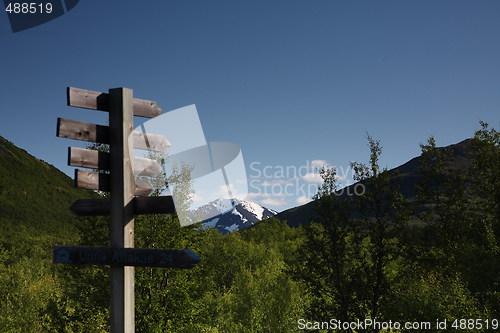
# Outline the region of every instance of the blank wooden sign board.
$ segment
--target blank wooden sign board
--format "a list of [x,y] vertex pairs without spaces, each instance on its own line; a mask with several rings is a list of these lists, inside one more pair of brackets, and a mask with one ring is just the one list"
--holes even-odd
[[[78,216],[110,215],[110,248],[68,246],[56,245],[53,249],[53,263],[111,265],[111,306],[110,317],[111,333],[131,333],[135,331],[134,266],[177,268],[191,268],[202,260],[190,250],[148,249],[134,249],[134,214],[175,214],[175,207],[171,196],[147,197],[154,190],[146,180],[134,179],[134,174],[154,177],[163,171],[157,161],[131,156],[132,148],[161,152],[165,152],[170,145],[169,141],[161,135],[133,131],[133,116],[152,118],[159,116],[162,111],[156,102],[133,98],[133,90],[126,88],[109,89],[109,94],[68,87],[67,92],[68,105],[76,107],[109,112],[109,126],[105,126],[59,118],[57,124],[57,137],[107,144],[111,147],[109,153],[71,147],[68,151],[68,165],[73,166],[109,171],[109,173],[75,169],[75,187],[111,192],[109,199],[79,199],[69,208]],[[129,148],[129,141],[134,146]]]

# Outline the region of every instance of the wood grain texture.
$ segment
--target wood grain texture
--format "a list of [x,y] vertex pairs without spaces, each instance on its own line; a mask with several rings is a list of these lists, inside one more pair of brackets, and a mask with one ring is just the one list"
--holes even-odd
[[88,189],[97,190],[108,192],[110,189],[110,178],[109,174],[106,174],[92,171],[77,169],[75,171],[75,187]]
[[[102,152],[94,150],[73,147],[69,147],[68,152],[68,165],[73,166],[94,169],[109,171],[110,169],[110,154],[106,152]],[[153,177],[157,176],[163,169],[157,161],[145,158],[133,157],[133,171],[134,175]]]
[[139,179],[135,179],[135,183],[133,191],[135,197],[136,196],[141,196],[145,197],[149,195],[153,190],[153,189],[149,183],[145,180],[138,178]]
[[110,144],[109,130],[109,126],[103,126],[90,123],[66,119],[62,118],[58,118],[57,125],[57,129],[56,136],[59,137],[83,141]]
[[68,165],[71,166],[81,167],[109,171],[109,153],[105,152],[101,152],[96,150],[86,149],[74,147],[68,147]]
[[163,171],[162,167],[157,161],[145,158],[134,157],[133,160],[133,169],[134,175],[137,175],[150,177],[154,177],[156,176]]
[[[109,112],[109,94],[105,93],[81,89],[72,87],[67,87],[67,102],[68,106],[78,107],[82,108]],[[158,116],[163,112],[156,102],[134,98],[133,101],[133,115],[148,118],[154,118]]]
[[[107,126],[98,125],[90,123],[66,119],[62,118],[58,118],[56,136],[59,137],[83,141],[101,143],[106,144],[110,144],[110,128]],[[158,152],[164,152],[172,145],[165,137],[161,135],[132,131],[131,134],[132,138],[133,148]]]
[[132,131],[133,139],[134,149],[139,149],[160,152],[165,152],[171,145],[169,141],[162,135],[146,133],[137,131]]
[[[102,191],[109,192],[111,191],[111,185],[110,174],[101,173],[92,171],[77,169],[75,171],[75,187]],[[134,185],[132,186],[133,190],[133,196],[148,196],[153,190],[150,184],[146,181],[142,179],[136,179]]]
[[[134,248],[134,211],[133,202],[134,182],[132,168],[132,149],[129,145],[129,140],[133,127],[133,90],[126,88],[109,89],[109,111],[110,145],[110,242],[111,247],[128,248]],[[111,288],[110,293],[110,333],[135,333],[134,267],[115,267],[111,266],[110,273]]]

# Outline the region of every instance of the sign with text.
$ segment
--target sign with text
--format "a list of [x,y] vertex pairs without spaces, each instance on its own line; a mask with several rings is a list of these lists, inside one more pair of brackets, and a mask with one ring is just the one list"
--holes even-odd
[[81,264],[123,266],[163,267],[164,268],[182,268],[189,269],[193,267],[202,260],[192,250],[172,249],[149,249],[127,248],[88,247],[78,246],[65,246],[57,245],[53,247],[53,263]]

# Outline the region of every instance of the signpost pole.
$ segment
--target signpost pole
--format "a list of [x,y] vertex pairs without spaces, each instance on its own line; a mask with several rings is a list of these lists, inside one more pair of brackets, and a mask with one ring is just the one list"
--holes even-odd
[[[131,142],[133,126],[133,90],[126,88],[109,89],[109,116],[110,138],[110,246],[118,248],[134,248],[134,204],[133,199],[134,183],[132,167],[132,160],[133,156]],[[110,274],[111,279],[110,322],[111,333],[131,333],[135,332],[134,266],[116,267],[112,266]]]
[[134,249],[134,214],[168,214],[175,213],[174,203],[171,196],[148,197],[152,189],[149,183],[141,179],[134,180],[133,169],[139,174],[153,177],[163,170],[155,160],[133,157],[133,148],[164,152],[170,147],[170,143],[164,136],[133,131],[133,115],[154,119],[163,112],[156,102],[133,98],[133,90],[126,88],[109,89],[109,94],[69,87],[67,91],[68,105],[76,107],[109,112],[109,127],[71,120],[58,118],[56,136],[71,139],[110,144],[110,153],[97,152],[76,148],[69,148],[69,165],[110,171],[109,175],[90,171],[77,170],[75,174],[75,186],[106,191],[110,191],[110,199],[79,199],[69,208],[79,216],[91,216],[110,215],[110,247],[53,246],[53,263],[110,265],[111,294],[110,301],[110,325],[111,333],[135,333],[135,324],[134,266],[190,269],[202,260],[192,250],[168,249]]

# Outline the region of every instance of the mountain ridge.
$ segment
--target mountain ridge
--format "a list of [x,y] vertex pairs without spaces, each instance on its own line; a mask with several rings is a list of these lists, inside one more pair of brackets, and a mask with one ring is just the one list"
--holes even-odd
[[[0,237],[0,244],[9,247],[13,244],[8,240],[22,229],[24,233],[44,234],[67,239],[76,237],[76,218],[69,209],[72,203],[78,199],[100,197],[92,191],[75,188],[73,180],[55,167],[31,155],[25,150],[16,146],[0,135],[0,229],[3,233]],[[281,220],[286,220],[290,226],[295,227],[307,223],[316,214],[311,208],[314,202],[291,208],[279,213],[253,202],[241,200],[218,199],[201,207],[211,217],[202,223],[203,228],[213,227],[223,234],[236,230],[242,230],[254,225],[263,218],[274,216]],[[403,177],[401,191],[406,200],[411,200],[416,196],[414,185],[420,178],[420,155],[389,171],[398,170]],[[458,143],[438,149],[451,148],[456,161],[450,162],[454,168],[467,164],[467,149],[472,139],[467,139]],[[356,183],[346,187],[352,193]]]
[[[403,196],[407,201],[416,198],[415,185],[420,179],[420,155],[411,159],[399,166],[389,170],[389,172],[394,173],[397,169],[400,175],[403,177],[400,190]],[[287,221],[288,225],[292,227],[296,227],[309,224],[311,219],[318,216],[312,208],[314,204],[314,200],[303,205],[291,208],[277,214],[275,217],[283,221]],[[455,160],[449,160],[448,162],[452,168],[456,168],[470,164],[470,162],[467,158],[467,150],[473,140],[469,138],[445,147],[436,147],[442,151],[445,149],[450,149],[452,153],[451,157]],[[355,183],[343,189],[345,193],[354,193],[354,187],[359,183]]]

